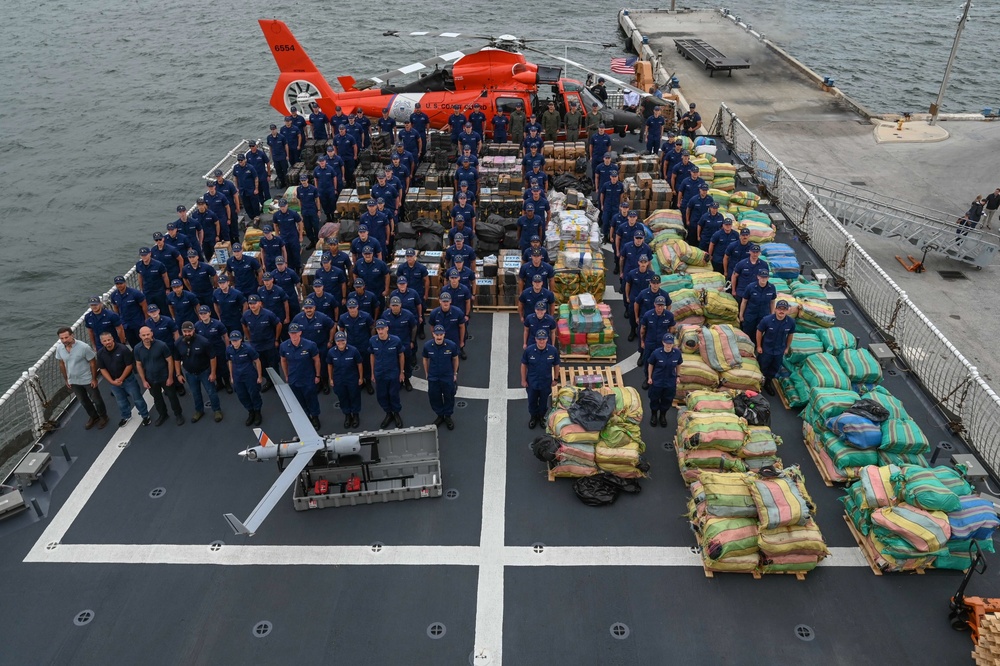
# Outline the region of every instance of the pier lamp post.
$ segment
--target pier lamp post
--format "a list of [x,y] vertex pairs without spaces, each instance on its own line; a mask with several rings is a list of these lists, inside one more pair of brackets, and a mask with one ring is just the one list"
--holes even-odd
[[938,95],[934,103],[930,107],[930,112],[931,116],[928,122],[929,125],[935,125],[939,114],[940,107],[943,102],[945,93],[953,64],[958,48],[961,35],[967,21],[972,4],[972,0],[967,0],[964,4],[963,12],[959,20],[957,29]]

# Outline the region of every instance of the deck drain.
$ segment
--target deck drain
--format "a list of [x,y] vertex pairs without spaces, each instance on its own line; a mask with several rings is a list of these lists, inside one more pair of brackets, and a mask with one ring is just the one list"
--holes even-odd
[[797,638],[805,642],[811,641],[816,637],[813,629],[807,625],[801,624],[794,627],[794,632]]
[[459,498],[459,491],[456,489],[447,489],[444,494],[445,498],[449,500],[453,500]]
[[663,442],[662,446],[664,450],[669,451],[675,450],[674,449],[674,442],[671,440],[666,440],[668,441]]
[[536,542],[530,545],[532,549],[535,554],[540,554],[544,553],[545,548],[545,544],[540,542]]
[[702,551],[702,550],[701,546],[691,546],[693,547],[689,547],[689,551],[693,554],[700,555]]
[[468,407],[468,402],[464,400],[459,400],[455,402],[455,407],[461,409]]
[[850,181],[851,186],[852,185],[859,186],[866,186],[868,182],[861,180],[859,181]]
[[888,369],[887,368],[886,373],[891,376],[895,376],[898,374],[896,370],[892,369]]
[[429,638],[436,640],[444,637],[446,633],[446,627],[443,623],[435,622],[428,626],[426,632]]
[[224,541],[218,540],[211,542],[208,547],[210,552],[218,552],[225,545]]
[[59,542],[51,542],[47,544],[46,544],[45,548],[50,551],[54,550],[59,546]]
[[809,266],[813,265],[813,262],[810,260],[803,260],[805,261],[801,262],[801,265],[805,266]]
[[384,547],[384,543],[377,541],[372,543],[370,547],[372,552],[377,553],[381,552]]
[[941,278],[947,281],[964,280],[968,280],[968,278],[963,271],[948,270],[938,271]]
[[842,309],[841,311],[840,309],[840,314],[849,316],[853,314],[852,313],[851,310],[846,309]]
[[618,622],[610,626],[610,633],[613,638],[619,640],[623,640],[628,638],[630,634],[630,629],[626,624]]
[[496,423],[500,422],[501,418],[499,414],[488,414],[483,418],[489,423]]
[[79,612],[74,618],[73,622],[77,626],[84,626],[90,623],[94,618],[95,614],[93,610],[88,609]]
[[160,498],[166,493],[166,489],[163,487],[156,487],[149,492],[149,497],[154,498]]
[[942,441],[937,444],[941,449],[949,451],[954,449],[954,445],[948,441]]
[[267,636],[271,633],[273,626],[270,621],[259,621],[254,626],[252,630],[253,637],[262,638]]

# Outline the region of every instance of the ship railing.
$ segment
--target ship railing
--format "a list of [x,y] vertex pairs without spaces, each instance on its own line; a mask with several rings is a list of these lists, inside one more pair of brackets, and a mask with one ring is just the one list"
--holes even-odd
[[903,367],[920,383],[949,422],[950,429],[960,435],[995,477],[1000,469],[1000,398],[980,375],[975,366],[963,355],[861,246],[837,218],[823,206],[818,198],[773,154],[724,102],[720,107],[713,131],[725,139],[745,170],[781,210],[802,238],[824,262],[840,287],[852,297],[896,354]]
[[[0,398],[0,479],[6,479],[19,462],[45,434],[58,428],[59,420],[74,401],[73,393],[66,385],[60,370],[56,350],[61,343],[57,341],[31,367],[26,370]],[[225,157],[207,171],[205,180],[212,178],[215,169],[223,168],[226,178],[231,175],[236,153],[247,151],[248,145],[246,139],[232,148]],[[89,333],[84,324],[85,311],[70,325],[77,339],[93,346]],[[128,286],[139,289],[139,281],[134,265],[123,274]],[[110,308],[110,298],[113,288],[101,295],[105,306]],[[56,338],[56,332],[55,328],[37,332],[42,336]]]

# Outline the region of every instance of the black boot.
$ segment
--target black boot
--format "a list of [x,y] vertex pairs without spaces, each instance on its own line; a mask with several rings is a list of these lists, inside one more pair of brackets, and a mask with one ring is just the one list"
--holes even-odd
[[393,417],[396,428],[403,428],[403,421],[399,412],[394,412]]
[[248,416],[245,422],[245,426],[252,426],[255,420],[256,416],[256,412],[252,410],[248,412]]
[[262,422],[262,414],[259,410],[255,412],[254,426],[260,426]]
[[374,394],[374,389],[370,380],[366,380],[365,383],[365,388],[366,392],[370,395]]
[[667,412],[665,411],[661,411],[659,417],[659,424],[662,428],[667,426]]
[[636,330],[634,327],[630,327],[630,332],[627,339],[630,343],[631,342],[635,340],[637,336]]
[[380,424],[380,429],[386,429],[393,420],[393,414],[390,412],[386,412],[384,418]]
[[650,421],[650,425],[654,427],[657,425],[657,412],[655,411],[651,411]]

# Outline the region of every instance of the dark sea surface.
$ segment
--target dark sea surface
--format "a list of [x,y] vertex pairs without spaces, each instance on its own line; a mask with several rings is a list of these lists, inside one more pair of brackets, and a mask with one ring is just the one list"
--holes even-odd
[[[87,296],[110,289],[112,275],[125,272],[136,259],[136,250],[173,218],[177,203],[189,204],[204,188],[200,176],[241,139],[262,136],[276,113],[267,105],[278,73],[256,22],[258,18],[283,18],[330,82],[342,74],[361,76],[478,43],[474,41],[382,38],[383,30],[446,30],[619,42],[615,16],[620,5],[608,3],[478,3],[438,0],[418,4],[389,1],[352,7],[322,3],[151,1],[46,2],[10,0],[5,4],[8,26],[0,46],[0,181],[7,196],[0,208],[0,392],[53,343],[57,326],[75,321],[84,310]],[[835,77],[840,88],[875,111],[925,110],[936,93],[954,33],[957,2],[822,2],[818,0],[773,0],[769,3],[731,2],[727,6],[821,74]],[[954,112],[1000,106],[996,42],[1000,13],[974,8],[943,111]],[[604,70],[619,50],[542,44],[542,48]]]

